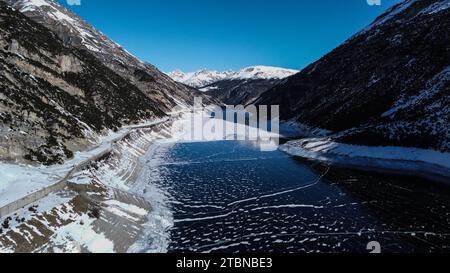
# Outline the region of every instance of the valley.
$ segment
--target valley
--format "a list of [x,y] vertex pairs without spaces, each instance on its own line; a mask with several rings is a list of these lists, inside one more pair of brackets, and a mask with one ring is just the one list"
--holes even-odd
[[[450,45],[450,0],[404,0],[387,10],[371,24],[310,65],[295,69],[258,65],[223,71],[210,70],[162,72],[155,66],[138,58],[63,5],[53,0],[0,0],[0,253],[106,253],[367,253],[370,242],[379,243],[385,253],[450,253]],[[279,114],[247,113],[239,120],[239,110],[234,112],[232,120],[225,120],[213,109],[226,109],[226,105],[255,107],[279,106]],[[269,137],[269,141],[249,138],[250,133]],[[210,266],[198,260],[189,266]]]

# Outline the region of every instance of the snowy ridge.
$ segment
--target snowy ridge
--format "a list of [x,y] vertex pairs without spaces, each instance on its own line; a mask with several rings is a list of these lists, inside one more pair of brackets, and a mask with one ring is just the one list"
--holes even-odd
[[12,4],[12,6],[18,8],[20,12],[27,14],[37,13],[49,17],[50,20],[54,20],[68,28],[70,33],[75,34],[82,39],[82,45],[89,50],[95,52],[102,52],[106,48],[109,50],[119,50],[128,55],[134,57],[130,54],[119,45],[108,38],[83,20],[52,0],[19,0]]
[[[389,22],[393,19],[404,12],[414,4],[422,1],[420,0],[404,0],[403,2],[393,6],[381,16],[371,24],[366,27],[359,32],[351,38],[349,40],[357,37],[377,28]],[[445,10],[450,8],[450,0],[441,0],[425,8],[416,14],[420,15],[429,15],[441,12]]]
[[47,2],[44,0],[26,0],[28,1],[23,0],[23,7],[19,10],[22,12],[33,11],[37,8],[35,7],[47,6],[51,7],[51,5]]
[[21,9],[20,8],[20,12],[24,13],[29,12],[36,11],[40,8],[45,7],[49,9],[48,14],[53,17],[53,19],[61,21],[65,21],[71,23],[75,23],[75,20],[69,16],[65,14],[55,7],[53,2],[48,2],[45,0],[22,0],[23,5]]
[[174,71],[166,74],[176,81],[193,87],[200,88],[219,81],[226,80],[237,80],[260,79],[283,79],[299,72],[298,70],[287,69],[278,67],[260,66],[252,66],[236,71],[211,71],[204,69],[195,72],[185,73],[179,70]]
[[425,9],[420,12],[420,14],[425,14],[429,15],[432,14],[437,13],[450,8],[450,0],[443,0],[440,2],[434,3],[434,4]]
[[199,88],[210,84],[219,81],[223,80],[230,76],[234,72],[228,71],[223,72],[215,71],[210,71],[203,69],[196,72],[183,73],[180,69],[166,74],[176,81],[190,86]]
[[255,66],[253,67],[248,67],[243,69],[232,75],[230,79],[283,79],[287,77],[291,76],[299,72],[298,70],[287,69],[283,68],[264,66]]
[[405,0],[405,1],[396,5],[392,7],[376,20],[371,24],[366,27],[350,39],[350,40],[354,38],[364,34],[371,30],[376,28],[386,23],[395,17],[403,12],[418,0]]

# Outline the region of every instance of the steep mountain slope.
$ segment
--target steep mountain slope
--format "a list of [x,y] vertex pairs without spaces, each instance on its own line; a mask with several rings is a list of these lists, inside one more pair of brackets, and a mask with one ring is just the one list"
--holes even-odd
[[98,135],[110,129],[114,130],[123,125],[165,115],[156,101],[150,99],[136,87],[104,65],[95,57],[87,51],[65,46],[63,42],[46,28],[36,23],[17,11],[13,10],[0,1],[0,160],[21,160],[25,159],[50,164],[72,157],[73,152],[89,147]]
[[65,45],[69,45],[81,49],[87,50],[99,59],[105,65],[115,72],[129,81],[136,86],[150,98],[159,104],[164,111],[169,111],[174,106],[185,102],[192,99],[197,94],[192,94],[186,87],[175,82],[148,63],[143,63],[120,46],[112,41],[85,21],[57,3],[53,0],[1,0],[6,2],[14,8],[22,12],[30,18],[39,23],[45,26],[58,35]]
[[238,71],[226,71],[222,72],[203,70],[191,73],[184,73],[180,71],[175,71],[168,74],[176,81],[198,88],[213,98],[230,105],[249,104],[263,93],[279,83],[283,79],[299,72],[300,71],[275,67],[259,66],[245,68]]
[[233,80],[223,80],[215,82],[200,89],[210,96],[228,105],[246,105],[250,104],[262,94],[273,87],[281,82],[283,80],[275,79],[249,79],[245,80],[235,79]]
[[311,127],[324,129],[335,132],[334,138],[342,142],[369,145],[391,145],[424,148],[432,148],[442,151],[450,152],[450,82],[450,0],[407,0],[390,9],[369,26],[324,57],[301,72],[265,93],[257,100],[258,104],[280,104],[283,120],[293,120]]

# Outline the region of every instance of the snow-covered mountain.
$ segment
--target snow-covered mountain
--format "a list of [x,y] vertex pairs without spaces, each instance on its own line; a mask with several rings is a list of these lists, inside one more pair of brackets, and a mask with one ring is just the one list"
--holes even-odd
[[192,87],[199,88],[203,87],[210,84],[218,81],[223,80],[230,76],[234,72],[228,71],[223,72],[215,71],[211,71],[204,69],[198,71],[185,73],[180,70],[176,70],[167,74],[174,80]]
[[201,88],[219,81],[228,80],[258,80],[263,79],[268,80],[283,79],[299,72],[298,70],[288,69],[276,67],[262,66],[254,66],[242,69],[238,71],[211,71],[204,69],[195,72],[185,73],[179,70],[168,73],[169,76],[176,81],[193,87]]
[[62,40],[65,45],[69,45],[79,49],[87,50],[99,59],[108,67],[135,85],[151,99],[157,102],[163,110],[168,111],[175,105],[192,99],[192,91],[185,86],[177,83],[152,65],[143,62],[131,54],[121,46],[110,39],[81,18],[59,4],[54,0],[2,0],[35,21],[43,25],[52,31]]

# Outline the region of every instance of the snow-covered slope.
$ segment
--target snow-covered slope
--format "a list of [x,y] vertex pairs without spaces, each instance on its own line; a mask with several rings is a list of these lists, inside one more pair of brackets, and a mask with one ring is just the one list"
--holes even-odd
[[227,78],[232,75],[233,72],[229,71],[222,72],[216,71],[211,71],[204,69],[198,71],[185,73],[180,70],[178,70],[168,73],[171,78],[176,81],[196,88],[200,88],[210,84]]
[[291,76],[299,72],[298,70],[287,69],[283,68],[264,66],[255,66],[253,67],[248,67],[241,70],[233,74],[230,79],[234,80],[235,79],[283,79],[287,77]]
[[200,88],[219,81],[228,80],[246,80],[250,79],[254,80],[263,79],[283,79],[299,72],[298,70],[287,69],[283,68],[264,66],[255,66],[242,69],[238,71],[211,71],[204,69],[195,72],[185,73],[179,70],[168,73],[169,76],[176,81],[193,87]]

